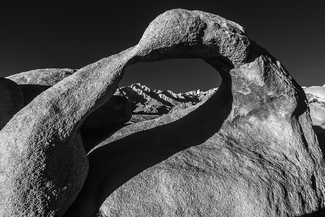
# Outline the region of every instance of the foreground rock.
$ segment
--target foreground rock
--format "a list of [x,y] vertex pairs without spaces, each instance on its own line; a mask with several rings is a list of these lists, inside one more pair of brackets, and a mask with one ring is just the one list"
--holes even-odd
[[126,51],[133,54],[120,56],[116,61],[124,63],[123,68],[131,57],[138,61],[154,61],[172,58],[201,58],[221,73],[222,83],[217,92],[202,105],[174,112],[157,119],[131,125],[120,130],[98,146],[88,155],[90,166],[89,174],[79,195],[68,211],[65,216],[158,216],[304,216],[316,216],[324,207],[324,161],[312,127],[303,90],[293,79],[279,62],[266,51],[248,38],[240,25],[215,15],[198,11],[188,11],[179,9],[166,12],[155,19],[146,30],[138,45]]
[[12,118],[0,132],[0,147],[2,151],[0,157],[0,216],[62,216],[77,196],[83,184],[88,172],[88,160],[79,133],[81,125],[87,116],[109,100],[115,91],[126,65],[132,60],[135,53],[134,49],[129,49],[119,54],[108,57],[79,70],[39,95]]
[[[112,132],[116,130],[116,128],[127,122],[131,119],[132,113],[131,103],[128,100],[123,94],[123,92],[117,91],[111,99],[88,116],[83,123],[81,129],[83,144],[87,152],[103,138]],[[28,105],[34,98],[49,88],[49,87],[54,85],[75,72],[75,70],[69,69],[39,69],[20,73],[8,77],[6,77],[20,83],[19,88],[22,90],[24,98],[24,106]]]

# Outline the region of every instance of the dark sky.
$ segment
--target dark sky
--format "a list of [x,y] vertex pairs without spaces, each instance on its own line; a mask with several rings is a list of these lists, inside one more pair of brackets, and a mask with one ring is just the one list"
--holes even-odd
[[[96,1],[81,1],[77,4],[71,5],[57,1],[20,1],[13,1],[14,5],[0,5],[0,76],[4,76],[33,69],[46,68],[79,68],[137,44],[144,30],[155,17],[167,10],[175,8],[180,8],[210,12],[236,22],[245,27],[249,37],[268,50],[284,65],[292,76],[302,85],[325,85],[325,10],[321,0],[298,1],[284,0],[263,1],[259,0],[245,1],[219,0],[171,1],[149,1],[141,0],[126,1],[120,0],[92,3]],[[143,83],[150,87],[163,90],[170,89],[176,92],[182,92],[197,89],[205,90],[220,85],[220,75],[201,60],[181,60],[177,59],[151,63],[138,63],[127,68],[126,73],[120,84],[122,86],[137,82]]]

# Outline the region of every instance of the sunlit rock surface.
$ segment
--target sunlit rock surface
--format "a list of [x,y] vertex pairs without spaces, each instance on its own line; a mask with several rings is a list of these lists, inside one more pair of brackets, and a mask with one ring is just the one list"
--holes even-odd
[[89,174],[83,188],[65,216],[93,216],[99,211],[99,216],[302,216],[306,214],[316,215],[324,206],[324,162],[311,123],[304,92],[279,62],[265,50],[247,38],[243,28],[237,24],[215,15],[197,11],[171,10],[157,17],[148,27],[139,43],[135,48],[138,61],[153,61],[174,58],[200,57],[217,69],[222,77],[222,83],[217,92],[202,104],[173,112],[152,120],[137,123],[124,127],[100,144],[88,154],[90,165]]

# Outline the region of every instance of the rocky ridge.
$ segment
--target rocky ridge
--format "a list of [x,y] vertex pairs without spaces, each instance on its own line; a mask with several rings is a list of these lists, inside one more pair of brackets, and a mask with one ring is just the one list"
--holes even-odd
[[309,106],[311,119],[313,124],[313,128],[317,136],[318,140],[324,156],[325,156],[325,85],[323,86],[318,86],[304,87],[304,91],[305,91]]
[[139,83],[136,83],[129,86],[122,87],[118,88],[118,92],[120,92],[131,102],[133,114],[131,120],[132,123],[156,118],[164,114],[180,109],[184,109],[197,104],[206,100],[212,95],[216,92],[217,88],[213,88],[207,91],[203,91],[199,90],[182,93],[175,93],[170,90],[160,91],[162,90],[153,89],[153,90],[146,86]]
[[[128,86],[118,88],[117,92],[122,92],[125,97],[132,103],[133,116],[146,115],[150,114],[157,115],[152,117],[156,118],[162,115],[178,110],[185,109],[200,103],[204,102],[212,96],[216,92],[218,88],[212,88],[206,91],[201,91],[200,89],[182,93],[175,93],[170,90],[164,90],[152,89],[147,86],[140,83],[135,83]],[[318,86],[302,87],[306,95],[310,109],[313,126],[317,126],[321,127],[325,129],[325,106],[325,86]]]

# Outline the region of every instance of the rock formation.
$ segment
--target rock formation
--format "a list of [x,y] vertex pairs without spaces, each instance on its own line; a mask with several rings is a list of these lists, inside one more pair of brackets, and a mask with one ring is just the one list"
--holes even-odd
[[126,65],[135,53],[132,48],[119,54],[108,57],[85,67],[45,91],[17,113],[0,132],[0,147],[2,151],[0,158],[0,196],[1,200],[0,207],[0,216],[62,216],[77,196],[87,175],[88,169],[88,160],[80,136],[79,129],[86,117],[95,110],[109,100],[115,91],[119,80]]
[[[122,125],[130,120],[132,115],[131,104],[123,94],[123,92],[117,91],[111,99],[88,116],[83,123],[81,128],[82,140],[84,146],[87,152],[104,137],[110,134],[110,131],[114,132]],[[28,104],[37,96],[49,88],[49,87],[54,85],[75,72],[71,69],[40,69],[36,70],[33,70],[9,76],[7,78],[20,83],[18,87],[22,90],[24,98],[24,107]]]
[[201,106],[171,113],[160,118],[127,126],[121,129],[92,151],[88,156],[90,163],[89,174],[81,191],[74,203],[69,209],[65,216],[94,216],[100,209],[99,216],[301,216],[305,214],[315,214],[324,207],[324,161],[311,125],[304,92],[278,61],[265,50],[249,39],[241,26],[218,16],[198,11],[172,10],[160,15],[149,25],[137,46],[133,48],[137,61],[153,61],[171,58],[201,58],[218,70],[222,77],[222,83],[217,92]]
[[[7,216],[159,216],[292,216],[315,215],[324,209],[325,178],[324,161],[313,130],[304,92],[280,63],[264,49],[249,39],[240,25],[209,13],[176,9],[164,13],[151,22],[136,46],[82,68],[42,93],[15,115],[0,132],[0,147],[2,151],[0,158],[0,216]],[[222,82],[217,92],[202,104],[175,111],[156,119],[129,125],[121,129],[97,146],[88,154],[89,173],[87,157],[80,138],[80,127],[88,116],[111,98],[127,66],[140,61],[157,61],[170,58],[202,58],[221,74]]]

